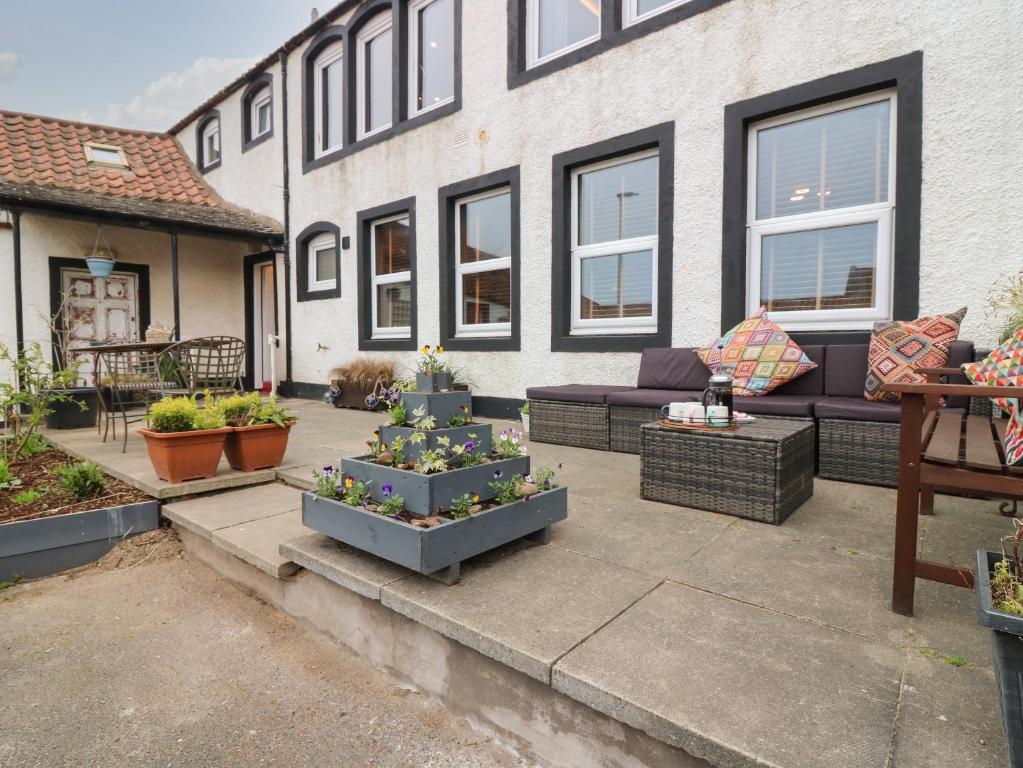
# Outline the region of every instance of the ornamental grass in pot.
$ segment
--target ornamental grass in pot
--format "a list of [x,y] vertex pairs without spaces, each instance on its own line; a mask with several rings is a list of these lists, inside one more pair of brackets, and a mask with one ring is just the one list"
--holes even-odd
[[273,396],[264,401],[258,392],[247,394],[238,394],[220,400],[213,406],[220,411],[227,425],[231,428],[224,445],[224,452],[230,466],[234,469],[247,472],[279,466],[283,460],[289,440],[290,429],[297,420],[278,404]]
[[137,430],[145,439],[150,460],[158,478],[173,483],[213,477],[216,473],[226,438],[232,429],[225,426],[223,414],[216,407],[200,408],[194,397],[166,397],[150,406],[148,416],[149,427]]

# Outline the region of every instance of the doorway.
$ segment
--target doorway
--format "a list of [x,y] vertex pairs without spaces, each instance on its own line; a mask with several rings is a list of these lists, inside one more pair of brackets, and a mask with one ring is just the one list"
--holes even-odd
[[275,253],[262,253],[246,257],[245,266],[246,302],[246,342],[247,346],[246,379],[246,388],[268,392],[272,389],[273,372],[272,359],[277,347],[276,342],[271,348],[268,337],[277,335],[276,284]]

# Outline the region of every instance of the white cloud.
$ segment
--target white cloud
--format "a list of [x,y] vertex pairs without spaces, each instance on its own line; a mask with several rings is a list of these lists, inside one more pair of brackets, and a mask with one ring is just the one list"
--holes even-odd
[[0,81],[8,81],[13,79],[20,62],[20,58],[18,54],[11,52],[0,52]]
[[[194,61],[182,72],[172,72],[149,84],[142,92],[125,103],[108,104],[105,114],[99,117],[98,122],[115,126],[147,130],[165,131],[173,124],[256,63],[258,58],[235,59],[199,58]],[[88,122],[97,122],[97,116],[87,110],[71,117]]]

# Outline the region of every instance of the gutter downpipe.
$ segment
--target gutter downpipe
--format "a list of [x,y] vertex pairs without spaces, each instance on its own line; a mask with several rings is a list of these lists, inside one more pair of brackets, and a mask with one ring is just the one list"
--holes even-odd
[[21,213],[17,210],[12,210],[13,268],[16,335],[16,352],[19,354],[24,351],[23,298],[22,291],[21,236]]
[[283,105],[282,116],[283,149],[282,154],[284,224],[283,251],[284,274],[285,344],[285,391],[289,396],[293,394],[292,369],[292,332],[291,309],[291,253],[290,230],[290,192],[288,112],[287,63],[288,51],[282,49],[278,54],[281,70],[282,100]]

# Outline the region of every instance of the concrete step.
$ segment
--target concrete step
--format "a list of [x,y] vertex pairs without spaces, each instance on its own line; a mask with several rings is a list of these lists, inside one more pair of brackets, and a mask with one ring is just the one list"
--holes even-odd
[[161,512],[174,523],[194,533],[275,578],[290,576],[298,570],[298,566],[279,552],[281,542],[311,531],[301,524],[301,491],[282,483],[270,483],[265,485],[193,498],[164,505]]

